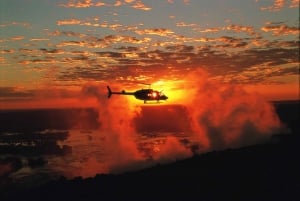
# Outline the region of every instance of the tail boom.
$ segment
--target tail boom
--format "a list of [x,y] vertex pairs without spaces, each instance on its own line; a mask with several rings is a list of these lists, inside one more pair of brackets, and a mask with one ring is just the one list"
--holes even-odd
[[127,95],[135,95],[134,92],[125,92],[124,90],[120,92],[115,92],[111,91],[110,87],[108,86],[107,85],[108,93],[108,98],[110,98],[112,94]]

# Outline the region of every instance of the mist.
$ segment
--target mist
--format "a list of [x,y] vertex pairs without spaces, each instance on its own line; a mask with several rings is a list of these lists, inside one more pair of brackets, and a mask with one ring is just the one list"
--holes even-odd
[[[101,84],[91,83],[85,85],[82,89],[82,97],[93,97],[97,99],[99,116],[98,121],[100,126],[97,135],[105,140],[105,148],[109,153],[110,157],[105,162],[105,169],[97,173],[119,173],[139,169],[153,165],[172,162],[193,156],[195,154],[199,154],[210,151],[241,147],[264,142],[281,129],[281,123],[272,105],[257,94],[251,94],[246,92],[241,86],[230,84],[224,84],[209,78],[208,74],[202,70],[198,70],[186,76],[186,80],[182,85],[178,87],[184,95],[177,99],[178,103],[173,102],[154,105],[137,104],[133,101],[134,97],[122,96],[113,95],[110,99],[107,98],[106,83]],[[140,150],[136,139],[143,133],[158,133],[168,132],[170,135],[166,137],[164,142],[154,147],[150,152],[150,157]],[[171,135],[176,132],[185,133],[185,135],[189,135],[193,140],[192,144],[185,143],[177,137]],[[114,86],[117,89],[122,86]],[[172,95],[168,97],[172,100]]]

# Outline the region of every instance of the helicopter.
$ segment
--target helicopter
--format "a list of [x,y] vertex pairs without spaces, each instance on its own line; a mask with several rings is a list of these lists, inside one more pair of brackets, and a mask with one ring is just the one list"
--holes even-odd
[[[158,104],[160,100],[167,100],[168,98],[164,93],[163,95],[162,91],[159,91],[152,89],[149,87],[149,89],[141,89],[134,92],[127,92],[124,90],[123,90],[120,92],[115,92],[111,91],[110,87],[108,86],[107,85],[108,93],[108,98],[110,98],[112,94],[127,95],[131,95],[135,96],[136,99],[143,100],[145,104],[148,101],[157,101]],[[150,87],[150,84],[146,84],[149,85]]]

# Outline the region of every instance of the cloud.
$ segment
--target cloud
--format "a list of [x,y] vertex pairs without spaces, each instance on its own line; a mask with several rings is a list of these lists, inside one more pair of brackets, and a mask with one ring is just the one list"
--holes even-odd
[[250,35],[256,35],[256,32],[255,32],[253,27],[251,26],[234,25],[233,25],[230,25],[224,28],[227,30],[234,31],[239,33],[240,32],[244,32]]
[[193,23],[189,24],[188,24],[184,22],[177,22],[176,25],[178,27],[195,27],[199,25]]
[[95,3],[94,6],[97,7],[105,6],[106,4],[106,3],[99,1]]
[[222,29],[220,28],[208,28],[206,29],[198,31],[204,33],[214,32],[218,32]]
[[59,5],[67,8],[85,8],[93,6],[95,4],[91,1],[93,0],[68,0],[70,1],[66,4],[61,4]]
[[[238,73],[242,73],[253,66],[266,65],[286,65],[298,62],[298,56],[297,52],[298,44],[296,40],[268,40],[261,35],[255,32],[254,28],[250,26],[238,25],[233,24],[223,27],[215,28],[215,30],[202,30],[205,31],[225,31],[223,36],[219,37],[215,34],[215,37],[188,37],[176,34],[173,30],[161,28],[144,29],[140,29],[136,26],[132,26],[131,32],[138,34],[137,36],[112,34],[101,37],[94,34],[84,34],[79,32],[58,30],[45,33],[49,36],[58,37],[57,44],[49,44],[49,48],[41,48],[37,49],[33,46],[10,51],[15,55],[15,62],[21,65],[36,67],[40,64],[44,67],[47,65],[64,65],[58,73],[58,80],[87,79],[87,80],[106,79],[109,71],[114,79],[132,80],[139,79],[139,73],[148,79],[152,79],[157,71],[161,71],[162,76],[171,77],[175,79],[180,79],[183,69],[204,68],[216,77],[225,76],[227,81],[244,83],[248,82],[261,81],[267,77],[260,77],[256,78],[254,74],[239,78]],[[260,31],[269,32],[277,36],[294,35],[299,32],[296,28],[285,25],[281,23],[267,23]],[[74,22],[83,25],[86,21],[73,18],[69,19],[61,20],[60,24],[71,24]],[[234,35],[225,36],[230,32],[242,32],[248,34],[253,37],[237,37]],[[2,62],[9,62],[8,56],[3,56]],[[99,18],[90,18],[91,22],[96,22]],[[120,69],[138,69],[136,73],[135,70],[125,71]],[[74,68],[85,64],[87,68]],[[158,39],[157,36],[165,37],[164,40]],[[107,48],[102,51],[97,50],[96,48]],[[88,72],[88,66],[94,72]],[[8,55],[8,51],[3,50],[2,52]],[[15,39],[22,40],[22,37],[16,37]],[[189,24],[182,23],[181,25],[188,26]],[[110,72],[111,68],[116,69],[112,72]],[[283,76],[286,71],[281,71]],[[86,48],[84,52],[82,48]],[[111,26],[106,24],[107,27]]]
[[10,38],[11,41],[17,41],[22,40],[26,37],[20,35],[19,36],[15,36]]
[[57,23],[57,25],[61,26],[62,25],[78,25],[82,22],[79,20],[74,18],[72,19],[58,20]]
[[0,63],[2,64],[6,64],[7,62],[6,58],[4,57],[0,57]]
[[87,36],[86,34],[78,33],[80,32],[69,31],[65,31],[55,30],[57,31],[48,32],[46,33],[50,36],[60,36],[75,37],[82,38]]
[[35,49],[21,48],[19,50],[20,53],[29,54],[35,53],[37,51]]
[[[73,25],[88,26],[93,27],[110,28],[111,30],[127,30],[128,32],[128,29],[124,28],[122,29],[123,25],[117,23],[111,24],[110,25],[107,21],[99,22],[99,18],[95,17],[96,18],[89,18],[82,20],[76,19],[74,18],[72,19],[58,20],[57,23],[58,26]],[[51,33],[48,34],[55,35],[60,35],[64,33],[66,34],[69,33],[70,35],[71,31],[62,31],[60,34],[60,31],[55,31]],[[80,34],[83,35],[85,34]],[[74,31],[73,33],[75,33]]]
[[[182,0],[182,1],[185,5],[189,5],[190,4],[190,0]],[[174,0],[168,0],[166,1],[170,4],[173,4],[174,2]]]
[[194,52],[192,51],[196,48],[193,46],[180,45],[177,45],[173,46],[167,46],[166,49],[167,50],[173,51],[181,53],[188,52]]
[[283,8],[286,1],[287,0],[274,0],[274,2],[272,6],[264,7],[259,8],[263,11],[270,11],[275,12],[279,11]]
[[292,8],[298,8],[300,3],[300,1],[298,0],[291,0],[291,3],[289,7]]
[[13,21],[11,22],[7,22],[0,24],[0,27],[16,26],[20,26],[23,27],[28,28],[32,26],[29,22],[23,22]]
[[33,97],[33,95],[32,91],[25,90],[21,88],[15,87],[0,87],[0,98],[24,98]]
[[156,28],[152,29],[145,29],[137,30],[134,32],[140,35],[149,34],[147,35],[152,35],[167,36],[174,33],[172,30],[163,28]]
[[286,25],[282,24],[284,25],[268,25],[261,28],[262,31],[267,32],[272,32],[273,35],[278,36],[282,36],[291,34],[294,35],[299,35],[299,28],[297,27],[290,27]]
[[148,11],[152,9],[151,7],[146,6],[143,2],[138,0],[138,1],[135,2],[133,6],[132,4],[132,8],[138,9],[146,11]]
[[117,1],[113,4],[103,3],[105,2],[100,1],[94,2],[91,0],[69,0],[69,2],[65,4],[60,4],[60,6],[67,8],[85,8],[96,7],[109,6],[107,7],[113,6],[118,7],[123,5],[127,5],[129,4],[131,8],[147,11],[151,10],[152,8],[148,6],[147,6],[140,0],[125,0],[124,2],[120,1]]
[[222,45],[219,47],[227,47],[234,48],[243,47],[247,45],[247,42],[246,42],[242,39],[235,38],[235,37],[224,36],[217,39],[217,40],[221,42],[226,44],[227,45]]
[[[287,0],[274,0],[273,5],[265,7],[263,7],[259,8],[263,11],[267,11],[276,12],[281,11],[284,7],[286,3],[287,5]],[[290,3],[289,8],[298,8],[299,6],[299,0],[291,0]]]
[[[128,78],[128,82],[141,74],[151,79],[155,77],[155,73],[159,72],[161,78],[168,77],[181,79],[186,70],[183,70],[183,64],[185,69],[204,68],[214,76],[221,80],[223,75],[227,82],[244,83],[264,82],[267,77],[261,77],[254,74],[250,74],[245,77],[238,76],[238,74],[242,74],[253,67],[267,65],[267,67],[276,69],[278,65],[287,65],[298,62],[297,41],[277,41],[260,44],[260,41],[246,40],[239,38],[225,36],[211,40],[207,40],[208,45],[198,46],[194,45],[166,44],[162,50],[146,51],[140,52],[141,47],[131,46],[124,46],[116,47],[115,51],[96,51],[88,53],[81,61],[87,62],[88,66],[91,70],[80,68],[74,73],[72,69],[62,72],[63,79],[99,79],[107,79],[108,71],[112,79]],[[111,35],[103,38],[97,38],[89,42],[78,42],[72,41],[70,45],[81,45],[85,47],[106,47],[117,44],[121,41],[125,44],[144,44],[143,40],[124,36],[115,36]],[[63,62],[76,63],[79,61],[77,57],[70,57]],[[236,49],[236,52],[229,54],[224,53],[224,49],[229,48]],[[247,48],[254,45],[267,48],[265,49],[255,49]],[[280,72],[282,76],[287,75],[285,70]],[[54,50],[47,50],[46,53],[50,54]],[[267,74],[270,76],[276,76],[273,74]],[[115,71],[110,71],[112,67]],[[62,61],[59,58],[57,62]],[[264,68],[263,72],[268,70]]]
[[51,39],[47,38],[31,38],[30,41],[48,41]]
[[123,5],[122,1],[120,0],[116,0],[114,4],[113,5],[113,6],[118,7]]
[[190,4],[190,0],[183,0],[183,2],[185,5],[189,5]]
[[40,51],[46,54],[62,54],[65,52],[63,50],[59,49],[49,49],[51,50],[44,48],[40,48]]
[[11,54],[15,52],[14,50],[10,50],[4,49],[5,50],[0,50],[0,53],[3,54]]
[[135,37],[131,36],[121,35],[109,35],[107,36],[106,36],[102,39],[97,40],[100,41],[101,41],[107,44],[116,43],[126,43],[139,44],[149,42],[150,40],[149,38],[139,39]]
[[[57,47],[61,47],[72,46],[87,47],[89,46],[87,42],[83,41],[62,41],[64,42],[59,42],[61,43],[57,44]],[[102,46],[98,46],[96,45],[93,47],[100,47]]]
[[144,38],[138,38],[133,36],[123,35],[108,35],[102,38],[94,37],[84,37],[84,40],[78,41],[77,40],[65,41],[60,42],[57,46],[58,47],[74,46],[92,48],[98,48],[98,47],[102,48],[106,48],[111,47],[115,44],[146,44],[151,41],[151,39],[146,37]]

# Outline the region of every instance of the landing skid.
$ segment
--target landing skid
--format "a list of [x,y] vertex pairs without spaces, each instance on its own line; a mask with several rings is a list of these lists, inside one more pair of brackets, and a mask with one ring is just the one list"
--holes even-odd
[[158,102],[151,101],[153,102],[148,102],[145,100],[144,99],[144,104],[161,104],[163,102],[157,101]]

